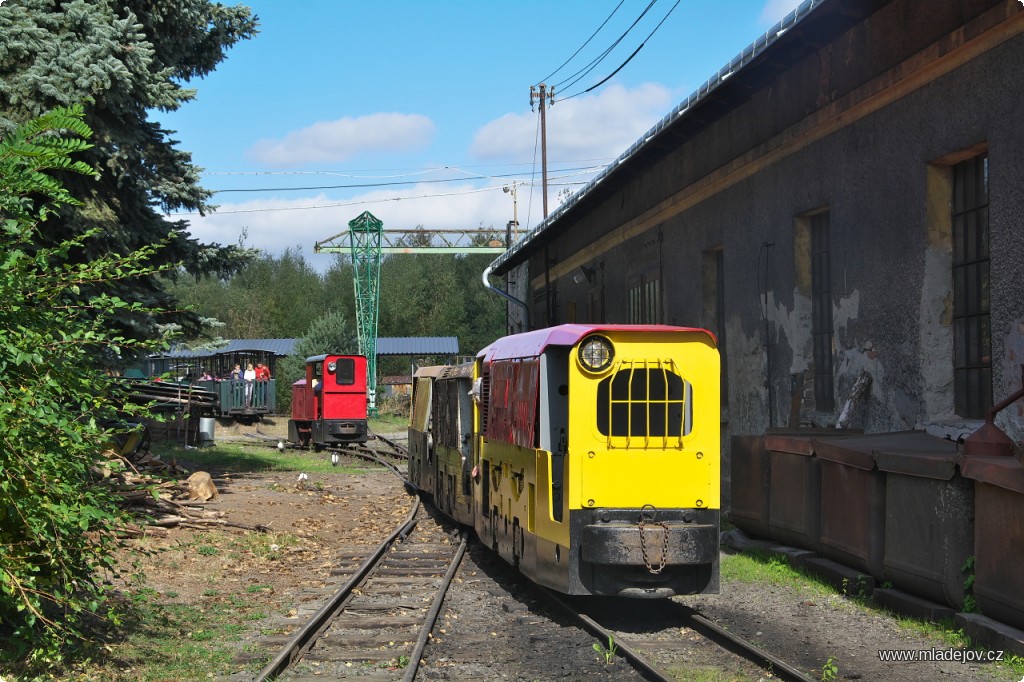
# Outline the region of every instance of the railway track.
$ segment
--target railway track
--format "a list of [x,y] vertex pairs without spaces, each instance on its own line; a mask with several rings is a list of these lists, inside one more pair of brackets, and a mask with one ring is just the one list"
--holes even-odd
[[627,659],[640,670],[646,679],[662,681],[681,679],[678,675],[665,672],[670,669],[678,670],[692,648],[708,642],[756,666],[775,678],[792,682],[812,682],[817,679],[761,647],[717,624],[696,611],[673,599],[643,602],[616,600],[566,600],[552,593],[547,593],[549,598],[565,612],[579,619],[583,626],[599,637],[615,644],[617,654]]
[[[549,665],[561,664],[566,670],[558,677],[665,680],[686,679],[679,672],[698,637],[723,649],[723,655],[741,658],[778,679],[803,682],[816,679],[675,601],[570,599],[531,585],[482,547],[476,546],[477,561],[491,570],[461,569],[462,601],[476,602],[478,612],[456,624],[449,588],[468,546],[465,537],[455,546],[454,527],[422,506],[417,496],[407,518],[379,547],[352,547],[339,552],[332,593],[314,613],[301,614],[306,622],[287,636],[267,639],[280,647],[256,679],[314,679],[415,680],[425,656],[431,675],[419,674],[419,679],[485,679],[492,675],[534,678],[532,657],[545,660],[544,647],[552,648]],[[372,446],[347,447],[339,453],[375,461],[405,480],[399,464],[407,458],[403,446],[377,435]],[[538,600],[514,596],[516,591],[540,595]],[[464,628],[458,627],[481,617],[484,622]],[[499,603],[496,614],[487,610]]]
[[299,680],[315,676],[319,679],[357,676],[367,680],[413,679],[417,665],[447,589],[466,548],[466,539],[452,540],[453,528],[432,515],[416,498],[410,513],[404,522],[375,549],[355,547],[338,553],[339,565],[331,574],[345,582],[328,597],[312,615],[305,615],[303,624],[293,632],[255,679],[259,681],[274,679]]

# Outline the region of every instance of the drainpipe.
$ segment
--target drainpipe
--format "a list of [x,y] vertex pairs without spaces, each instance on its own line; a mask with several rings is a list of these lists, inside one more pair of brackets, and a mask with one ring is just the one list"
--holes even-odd
[[512,303],[522,307],[524,311],[525,320],[527,329],[530,329],[529,320],[529,309],[527,304],[504,291],[493,286],[489,281],[489,276],[493,267],[489,266],[482,272],[482,282],[486,289],[503,297]]

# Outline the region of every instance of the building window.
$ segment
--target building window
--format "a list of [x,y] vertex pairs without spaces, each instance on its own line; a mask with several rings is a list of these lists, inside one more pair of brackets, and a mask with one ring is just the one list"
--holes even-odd
[[989,285],[988,160],[986,153],[954,165],[952,224],[953,254],[953,280],[954,384],[956,413],[961,417],[984,418],[992,404],[990,311]]
[[703,324],[717,336],[720,357],[721,375],[721,406],[725,409],[728,405],[728,371],[726,350],[725,327],[725,300],[724,251],[720,248],[715,250],[703,252],[703,270]]
[[814,370],[814,387],[815,409],[821,412],[832,412],[835,408],[833,374],[833,330],[831,284],[829,249],[829,213],[825,211],[809,216],[811,237],[811,303],[812,339]]
[[660,277],[657,271],[652,271],[640,277],[631,278],[629,290],[629,312],[628,319],[630,324],[660,324],[662,320],[662,307],[660,281]]

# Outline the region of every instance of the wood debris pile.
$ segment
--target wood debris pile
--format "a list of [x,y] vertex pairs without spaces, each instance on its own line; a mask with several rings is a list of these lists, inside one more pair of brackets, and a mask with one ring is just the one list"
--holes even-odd
[[207,472],[196,472],[191,474],[173,460],[169,463],[148,452],[132,461],[109,449],[93,469],[107,487],[123,499],[123,508],[132,514],[136,521],[121,528],[127,537],[151,536],[167,537],[169,527],[202,528],[217,526],[240,528],[245,530],[265,532],[270,528],[263,525],[251,526],[226,520],[224,512],[208,509],[207,505],[218,498],[217,483],[228,483],[223,479],[213,479]]

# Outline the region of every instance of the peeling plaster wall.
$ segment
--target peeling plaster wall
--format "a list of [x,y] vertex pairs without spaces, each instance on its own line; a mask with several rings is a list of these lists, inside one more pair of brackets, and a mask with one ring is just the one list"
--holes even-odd
[[[598,268],[605,322],[627,322],[630,279],[653,270],[661,273],[664,319],[669,324],[694,325],[705,315],[702,253],[722,249],[729,388],[727,429],[734,435],[763,433],[766,428],[788,424],[795,375],[811,367],[811,306],[807,266],[798,255],[802,238],[798,217],[825,208],[829,213],[836,412],[814,417],[821,423],[834,423],[861,371],[872,376],[870,390],[857,405],[850,424],[870,432],[902,430],[938,423],[964,423],[953,414],[952,286],[948,188],[936,178],[938,160],[980,146],[989,153],[992,357],[995,402],[1020,387],[1024,350],[1024,130],[1020,117],[1024,102],[1024,35],[1015,35],[922,85],[905,86],[909,71],[883,77],[871,94],[908,87],[889,103],[862,116],[849,116],[827,134],[802,142],[802,121],[782,131],[764,124],[787,94],[829,85],[816,56],[752,93],[748,102],[710,125],[697,137],[641,168],[629,186],[606,198],[596,198],[568,221],[572,226],[531,257],[532,299],[535,326],[544,326],[545,299],[536,297],[545,262],[561,263],[581,252]],[[685,192],[750,149],[781,149],[796,139],[795,150],[760,163],[756,154],[736,179],[717,180],[694,201]],[[895,66],[884,54],[901,40],[905,26],[877,21],[872,27],[871,65],[861,65],[868,80]],[[665,211],[656,224],[618,239],[600,240],[674,195],[682,209]],[[915,16],[917,21],[945,22],[941,31],[930,25],[927,30],[943,37],[957,26],[955,16],[919,15],[912,0],[897,0],[885,9],[889,16]],[[839,41],[832,45],[831,64],[854,82],[863,44]],[[582,300],[585,290],[565,275],[553,281],[556,321],[564,321],[564,300]],[[998,424],[1019,442],[1024,438],[1023,401],[1001,413]],[[751,130],[770,132],[771,138],[750,141]],[[820,105],[826,108],[831,95],[823,90]]]

